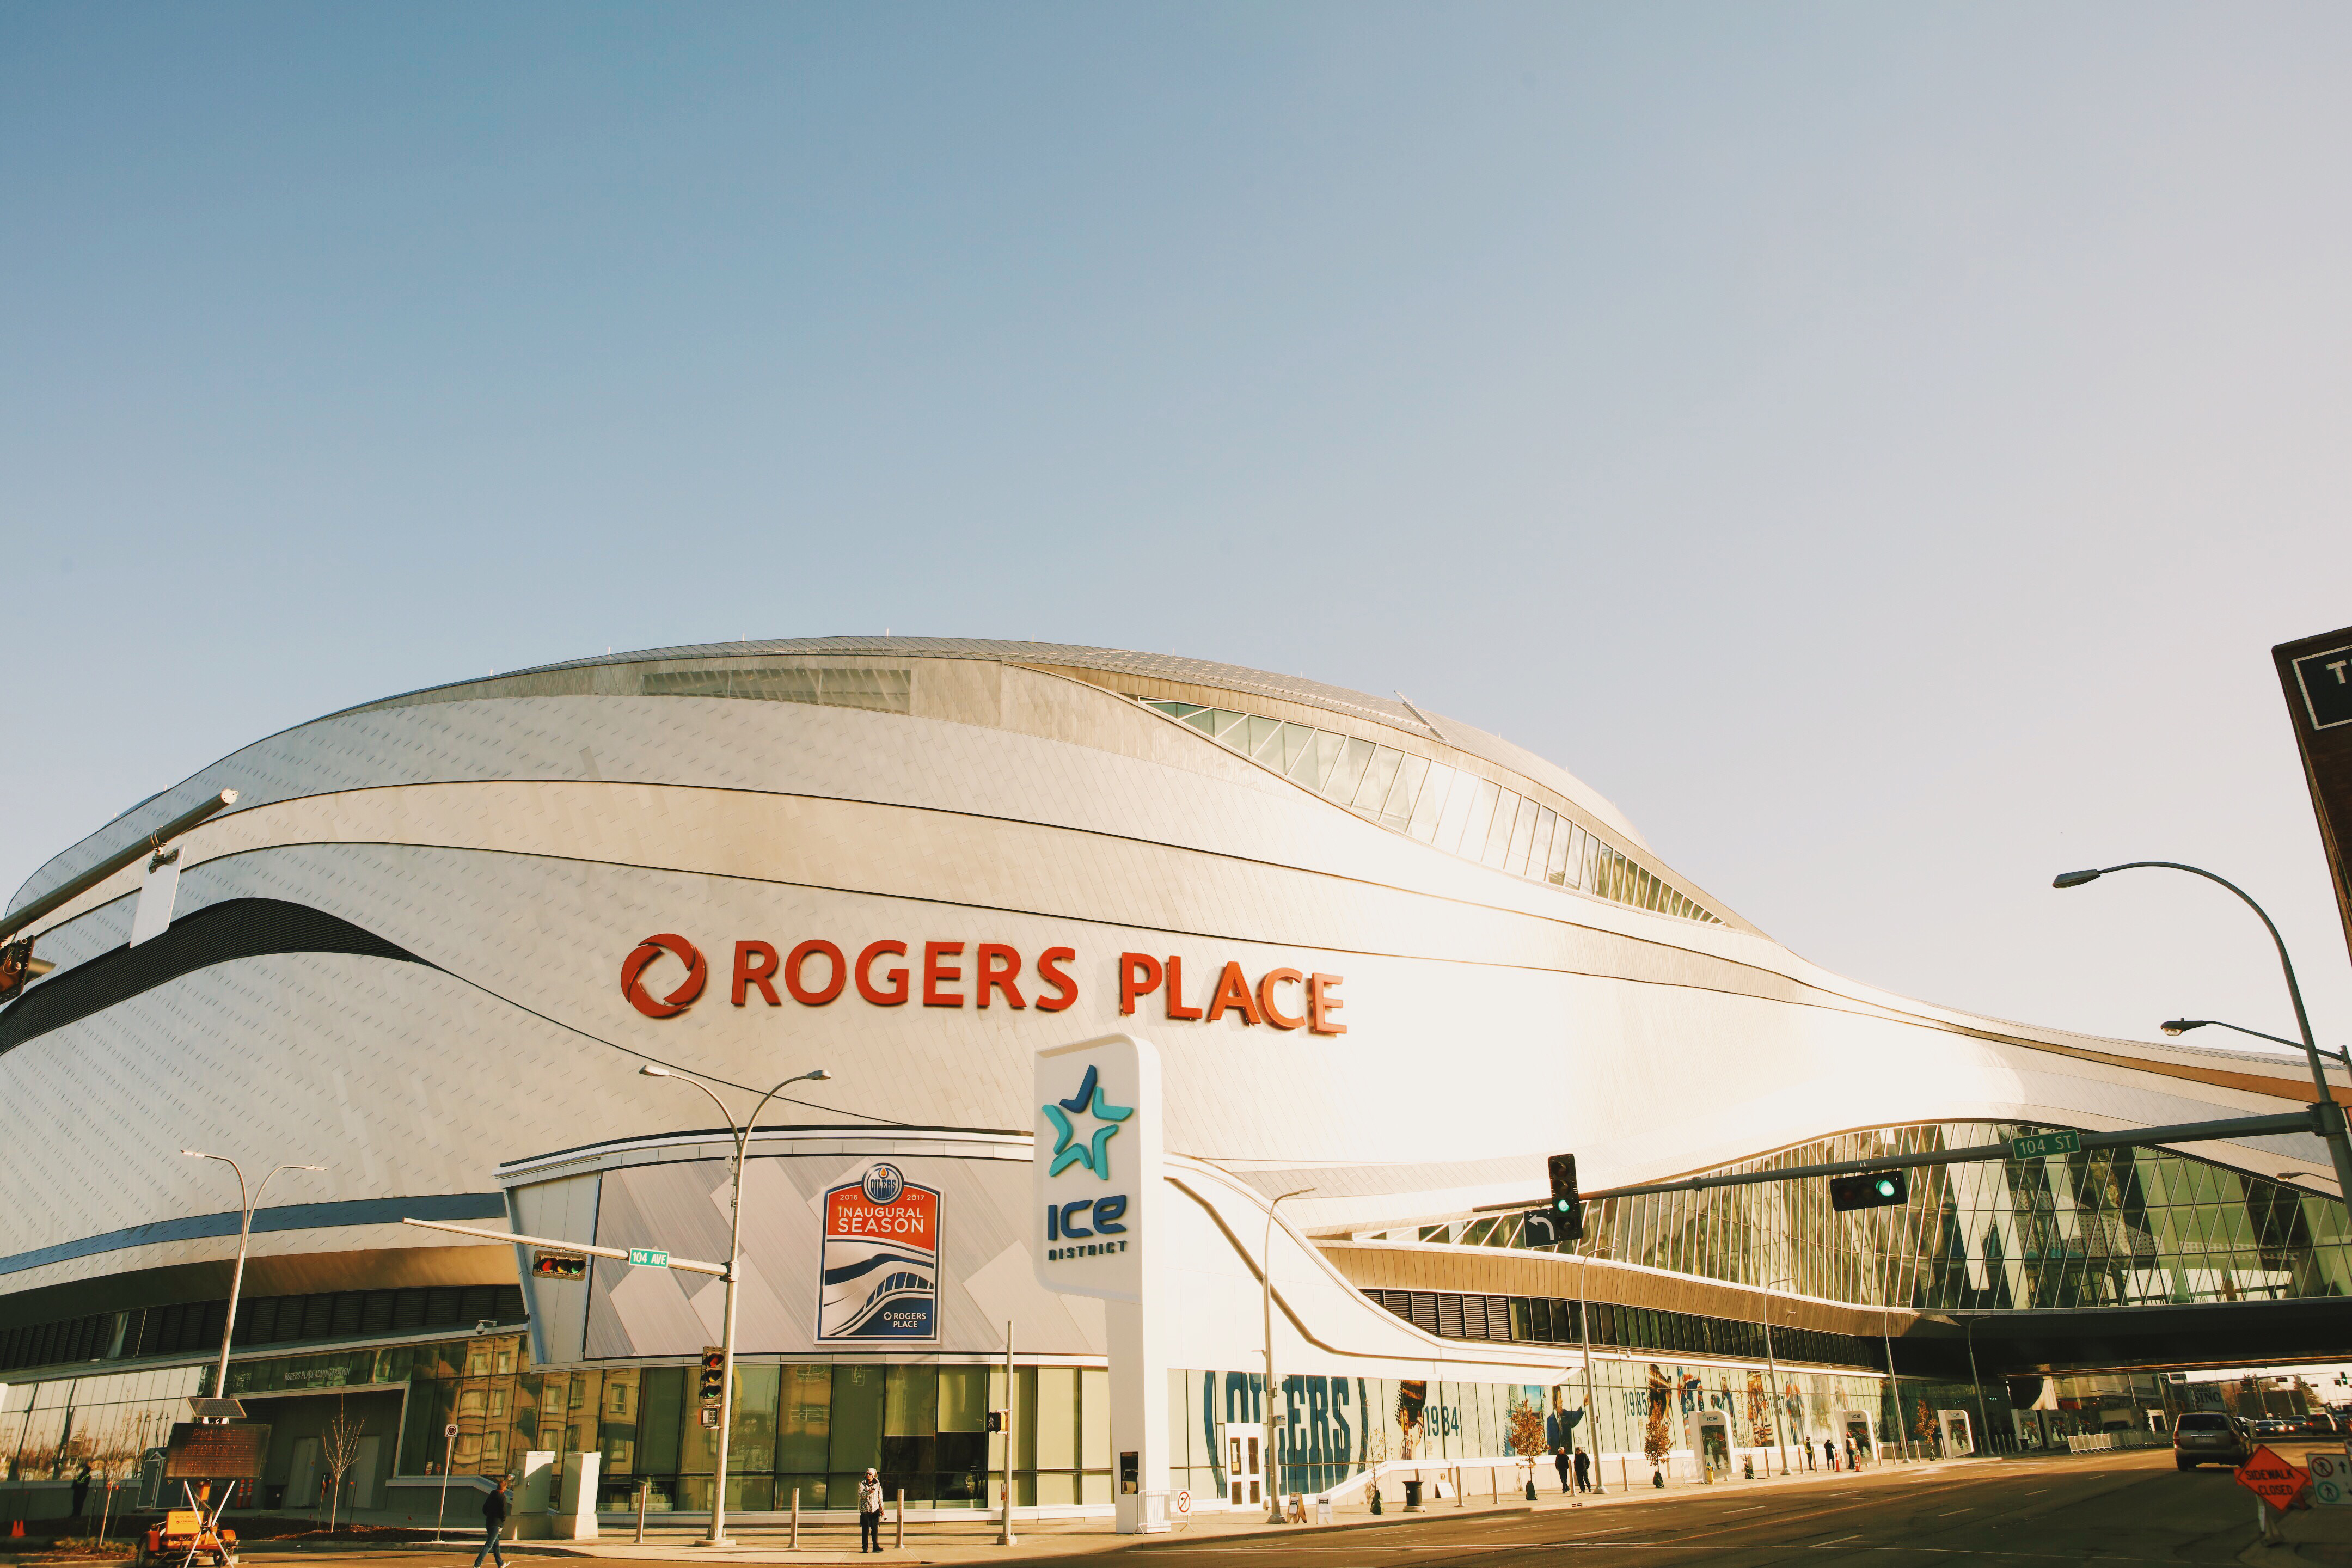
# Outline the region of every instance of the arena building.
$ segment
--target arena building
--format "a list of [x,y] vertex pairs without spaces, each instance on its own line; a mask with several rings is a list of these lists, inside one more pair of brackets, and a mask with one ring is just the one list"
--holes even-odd
[[[317,1504],[327,1423],[340,1412],[367,1434],[339,1506],[374,1518],[428,1516],[440,1476],[514,1472],[531,1452],[595,1456],[603,1506],[690,1515],[711,1506],[716,1433],[698,1419],[698,1358],[720,1332],[717,1279],[598,1258],[581,1280],[532,1275],[533,1248],[402,1225],[408,1218],[706,1259],[727,1257],[731,1140],[693,1074],[741,1116],[772,1083],[824,1068],[770,1103],[748,1145],[730,1508],[835,1507],[867,1464],[924,1510],[982,1507],[1013,1332],[1015,1500],[1045,1511],[1110,1505],[1105,1309],[1041,1286],[1030,1208],[1037,1052],[1123,1030],[1151,1041],[1164,1068],[1169,1454],[1171,1481],[1213,1507],[1235,1498],[1232,1436],[1264,1430],[1262,1280],[1271,1273],[1283,1488],[1341,1488],[1380,1459],[1541,1452],[1565,1434],[1620,1484],[1719,1411],[1735,1448],[1782,1463],[1853,1428],[1890,1449],[1957,1408],[1997,1447],[2149,1421],[2193,1386],[2133,1368],[2346,1352],[2347,1234],[2326,1147],[2301,1135],[1945,1167],[1915,1174],[1907,1207],[1833,1215],[1819,1180],[1601,1201],[1575,1246],[1529,1247],[1521,1213],[1544,1197],[1546,1156],[1574,1152],[1586,1189],[1979,1143],[2037,1129],[2101,1131],[2294,1110],[2310,1093],[2294,1059],[2093,1038],[1974,1016],[1874,990],[1808,964],[1659,854],[1607,799],[1549,761],[1417,704],[1220,664],[1097,648],[943,639],[829,638],[689,647],[585,659],[391,697],[259,740],[62,850],[14,896],[21,910],[226,788],[236,804],[32,922],[44,974],[0,1014],[0,1447],[20,1518],[82,1463],[132,1468],[235,1342],[227,1387],[273,1435],[259,1508]],[[226,1313],[240,1211],[229,1169],[190,1148],[278,1173],[260,1197],[235,1324]],[[878,1242],[842,1217],[913,1203],[923,1232]]]

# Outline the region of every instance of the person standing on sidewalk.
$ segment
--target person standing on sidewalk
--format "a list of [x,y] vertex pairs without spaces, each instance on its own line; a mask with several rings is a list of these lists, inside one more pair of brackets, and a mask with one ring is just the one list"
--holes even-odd
[[880,1552],[879,1531],[883,1508],[883,1491],[876,1469],[868,1467],[858,1489],[858,1504],[861,1535],[861,1552]]
[[1563,1495],[1567,1495],[1570,1490],[1570,1460],[1568,1449],[1564,1446],[1554,1449],[1555,1465]]
[[1591,1462],[1590,1457],[1580,1446],[1574,1450],[1573,1460],[1576,1486],[1579,1492],[1590,1492],[1592,1489],[1590,1479]]
[[485,1554],[492,1557],[499,1568],[505,1568],[502,1552],[499,1548],[499,1538],[508,1512],[509,1483],[505,1478],[499,1478],[482,1504],[482,1510],[486,1539],[474,1562],[474,1568],[480,1568]]

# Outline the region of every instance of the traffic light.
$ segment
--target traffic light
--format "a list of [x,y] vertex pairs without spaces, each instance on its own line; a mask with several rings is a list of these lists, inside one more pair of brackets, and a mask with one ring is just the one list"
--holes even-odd
[[726,1356],[722,1347],[706,1347],[702,1353],[698,1389],[701,1405],[714,1409],[721,1404],[725,1389]]
[[1829,1184],[1832,1210],[1840,1212],[1905,1205],[1908,1199],[1907,1176],[1904,1171],[1896,1171],[1832,1177]]
[[1554,1218],[1558,1238],[1562,1241],[1580,1240],[1584,1233],[1582,1204],[1579,1194],[1575,1155],[1564,1153],[1549,1157],[1547,1165],[1551,1194],[1549,1212]]
[[533,1277],[566,1280],[585,1280],[588,1271],[587,1258],[583,1255],[557,1253],[541,1250],[534,1253],[532,1269]]

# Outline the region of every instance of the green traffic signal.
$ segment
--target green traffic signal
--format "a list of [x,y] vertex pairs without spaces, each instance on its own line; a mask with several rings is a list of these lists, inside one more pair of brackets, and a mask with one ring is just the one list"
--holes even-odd
[[1895,1182],[1890,1177],[1880,1177],[1874,1184],[1879,1196],[1888,1199],[1894,1198],[1897,1190]]

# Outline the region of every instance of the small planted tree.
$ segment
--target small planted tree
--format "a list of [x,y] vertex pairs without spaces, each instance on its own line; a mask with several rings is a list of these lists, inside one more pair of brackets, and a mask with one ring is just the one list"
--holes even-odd
[[330,1534],[336,1527],[344,1479],[357,1462],[365,1424],[363,1419],[350,1416],[344,1400],[339,1396],[337,1411],[320,1436],[321,1462],[328,1474],[331,1498]]

